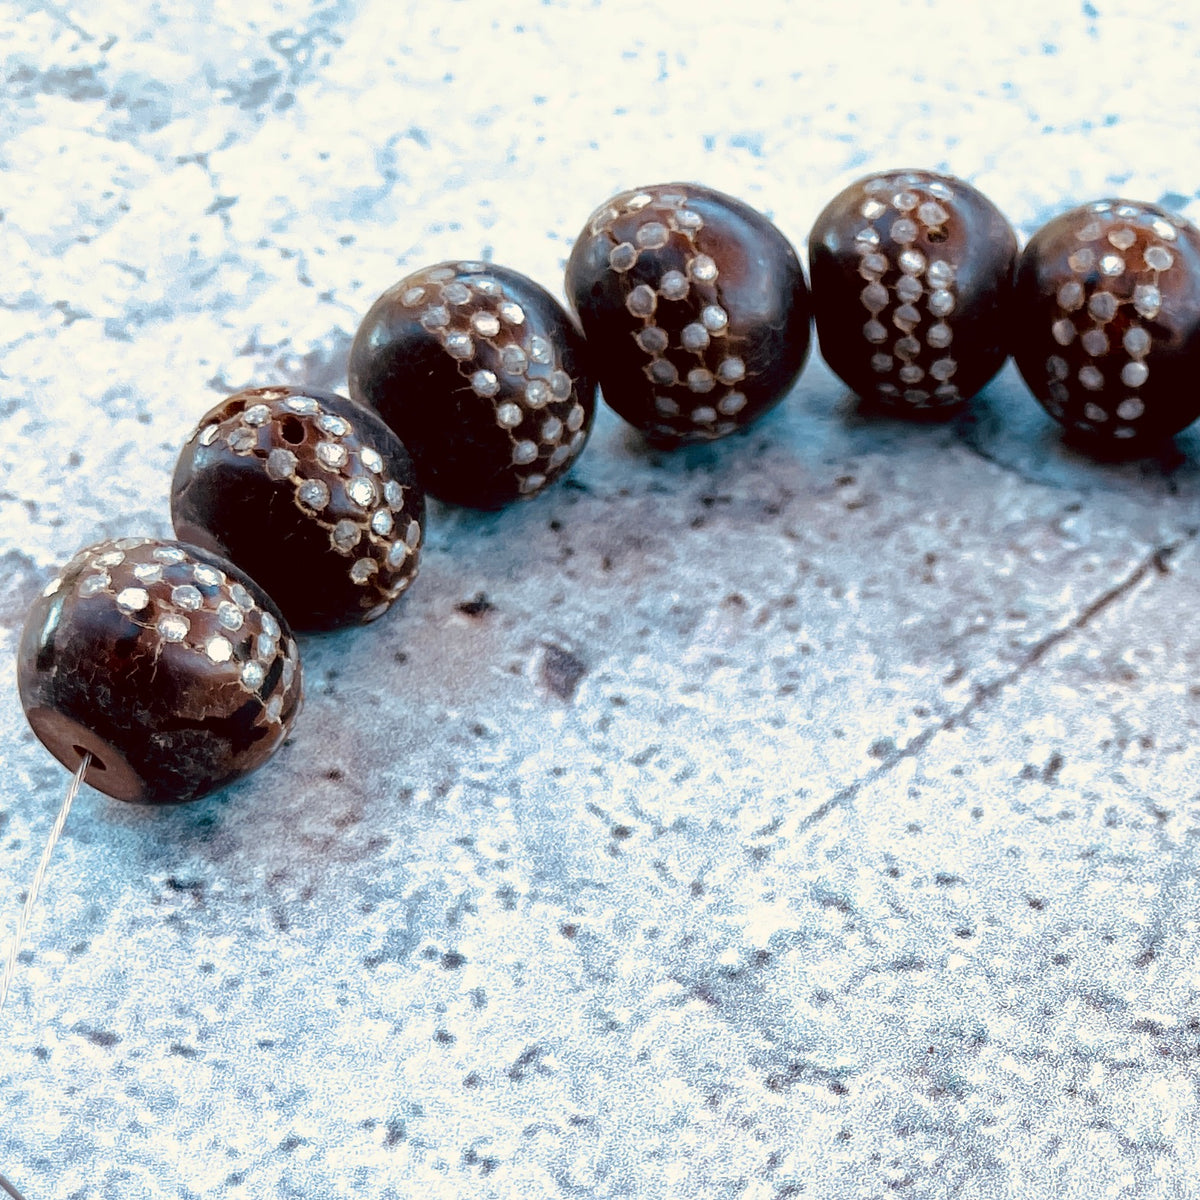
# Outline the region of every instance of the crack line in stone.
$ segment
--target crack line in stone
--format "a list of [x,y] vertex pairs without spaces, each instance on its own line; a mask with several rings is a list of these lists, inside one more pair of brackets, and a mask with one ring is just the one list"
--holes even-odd
[[1122,580],[1093,600],[1065,624],[1047,634],[1035,644],[1010,671],[989,682],[976,687],[972,696],[959,710],[919,733],[901,748],[892,752],[873,770],[839,790],[798,822],[793,833],[804,834],[836,809],[853,802],[863,790],[884,778],[904,760],[918,757],[936,737],[969,721],[981,709],[1001,692],[1013,685],[1042,661],[1051,650],[1086,628],[1100,614],[1134,590],[1150,575],[1167,573],[1169,560],[1197,538],[1198,529],[1187,529],[1177,541],[1155,548]]

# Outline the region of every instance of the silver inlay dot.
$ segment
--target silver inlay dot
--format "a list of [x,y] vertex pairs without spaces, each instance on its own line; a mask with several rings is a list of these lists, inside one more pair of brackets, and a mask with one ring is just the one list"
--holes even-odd
[[638,259],[638,251],[631,243],[623,242],[613,247],[609,255],[609,263],[612,269],[619,272],[626,272],[634,266]]
[[938,323],[930,327],[926,335],[926,341],[932,348],[939,349],[950,345],[953,339],[953,332],[950,326],[944,323]]
[[448,308],[442,305],[435,305],[425,310],[420,317],[420,323],[427,330],[432,331],[446,327],[450,322],[450,314]]
[[364,477],[359,477],[350,481],[346,488],[347,494],[354,503],[363,508],[370,508],[375,502],[377,493],[375,485],[371,479]]
[[347,421],[337,415],[325,413],[317,419],[317,426],[325,433],[331,436],[338,437],[344,436],[350,432],[350,427]]
[[270,408],[264,404],[256,404],[247,408],[242,415],[242,421],[247,425],[253,427],[259,427],[267,423],[271,417]]
[[470,359],[474,354],[475,350],[473,340],[467,333],[455,332],[448,335],[445,340],[446,351],[452,357],[458,360]]
[[716,262],[709,255],[701,254],[694,257],[689,264],[689,268],[692,278],[699,282],[710,283],[715,281],[718,277],[719,272]]
[[926,260],[920,252],[911,249],[901,252],[898,260],[901,271],[907,274],[916,275],[924,271],[926,264]]
[[717,403],[718,410],[725,415],[732,416],[743,409],[747,402],[746,396],[738,391],[731,391]]
[[1088,311],[1092,317],[1099,321],[1106,323],[1115,317],[1119,304],[1116,296],[1111,292],[1100,291],[1093,294],[1088,301]]
[[262,664],[255,661],[250,661],[243,664],[240,674],[240,679],[243,686],[253,691],[260,687],[266,678],[266,669]]
[[316,456],[321,465],[335,471],[345,465],[348,459],[348,452],[345,446],[339,443],[327,441],[319,442],[316,448]]
[[540,408],[550,401],[551,395],[549,386],[545,380],[539,379],[533,379],[527,384],[524,391],[525,400],[531,407]]
[[874,344],[881,344],[887,341],[889,337],[888,331],[884,325],[877,320],[873,319],[864,325],[863,330],[864,336],[866,340]]
[[901,218],[894,222],[891,228],[891,237],[896,243],[904,245],[912,242],[917,238],[919,230],[917,224],[909,218]]
[[563,429],[563,425],[562,421],[554,417],[550,417],[543,424],[540,435],[542,442],[556,442],[562,434]]
[[363,447],[360,451],[360,459],[364,467],[375,474],[381,474],[384,468],[384,463],[382,457],[373,449],[369,447]]
[[1051,329],[1052,335],[1057,343],[1064,346],[1069,345],[1074,341],[1077,332],[1074,324],[1071,320],[1064,318],[1054,322]]
[[163,578],[163,569],[160,563],[138,563],[133,568],[133,574],[141,583],[150,584],[158,582]]
[[1152,319],[1158,316],[1162,303],[1162,295],[1159,288],[1153,285],[1140,285],[1135,288],[1133,300],[1135,308],[1139,314],[1147,319]]
[[501,352],[501,366],[506,373],[514,375],[522,375],[528,367],[528,358],[525,352],[519,345],[507,345]]
[[361,537],[361,529],[357,522],[345,518],[337,522],[332,532],[332,540],[334,545],[339,551],[347,552],[357,545]]
[[536,443],[526,440],[522,440],[515,443],[512,453],[512,462],[517,465],[526,465],[535,461],[538,455],[538,448]]
[[[1077,280],[1070,280],[1061,286],[1057,294],[1058,306],[1069,312],[1075,311],[1084,305],[1085,291],[1082,284]],[[1096,293],[1093,299],[1100,295],[1106,295],[1110,293]]]
[[723,360],[718,367],[717,376],[721,383],[728,385],[742,381],[745,377],[746,371],[744,361],[738,357],[731,357]]
[[400,484],[393,480],[387,480],[384,484],[384,494],[387,504],[393,509],[398,509],[402,507],[403,503],[403,490]]
[[1109,340],[1105,333],[1099,329],[1092,328],[1085,331],[1080,338],[1083,351],[1093,357],[1099,357],[1107,353],[1109,346]]
[[655,220],[644,224],[638,228],[635,234],[635,240],[638,246],[645,249],[657,249],[666,245],[669,241],[670,233],[667,226]]
[[586,415],[585,411],[581,405],[576,404],[571,410],[567,418],[567,427],[571,432],[575,432],[582,428]]
[[232,658],[233,648],[229,640],[220,634],[209,637],[205,644],[205,652],[211,661],[218,663],[223,663],[228,661]]
[[479,312],[474,314],[471,319],[471,325],[476,334],[484,338],[492,338],[499,334],[501,327],[499,319],[492,313]]
[[217,587],[224,581],[224,573],[205,564],[195,564],[192,573],[193,579],[202,586]]
[[652,354],[660,353],[668,348],[669,338],[665,330],[657,326],[651,325],[639,331],[636,336],[637,343],[644,352]]
[[277,447],[271,450],[267,458],[266,467],[267,474],[272,478],[278,480],[290,479],[296,469],[298,461],[294,453],[286,449]]
[[203,595],[197,588],[190,584],[184,584],[173,588],[171,595],[171,601],[174,606],[185,611],[192,611],[199,610],[203,604]]
[[326,484],[319,480],[306,480],[297,488],[297,498],[302,505],[310,510],[317,511],[323,510],[330,503],[330,493]]
[[289,396],[284,401],[284,405],[293,412],[305,415],[316,415],[320,411],[318,402],[314,399],[304,396]]
[[455,281],[446,284],[442,289],[442,299],[449,304],[460,305],[468,303],[471,297],[471,293],[469,287],[461,281]]
[[244,621],[244,615],[241,609],[231,601],[222,601],[217,608],[217,620],[222,627],[235,632],[242,628]]
[[665,299],[675,301],[680,300],[687,296],[689,289],[688,281],[681,271],[672,270],[665,273],[659,283],[659,293]]
[[708,346],[710,340],[708,331],[701,324],[693,323],[684,327],[681,332],[681,343],[684,349],[690,352],[700,352]]
[[716,333],[725,330],[729,322],[728,314],[723,308],[717,305],[707,305],[701,311],[701,322],[710,333]]
[[514,428],[521,423],[523,416],[522,411],[518,405],[510,402],[499,405],[496,411],[496,421],[502,428]]
[[186,618],[178,614],[166,613],[159,617],[156,627],[158,633],[166,642],[177,643],[184,641],[190,629],[190,624]]
[[146,608],[149,603],[149,594],[144,588],[136,587],[128,587],[123,589],[117,594],[116,601],[117,607],[127,613],[134,613],[139,612]]
[[282,632],[279,624],[271,613],[263,611],[260,624],[264,635],[273,640],[278,639]]
[[1121,374],[1122,381],[1127,387],[1134,388],[1141,386],[1148,379],[1149,371],[1145,363],[1141,361],[1135,361],[1126,364],[1123,368]]
[[499,314],[504,321],[513,325],[521,325],[525,319],[525,314],[520,305],[512,301],[505,301],[499,305]]
[[898,297],[905,302],[913,302],[923,295],[924,290],[920,281],[912,275],[904,275],[897,281],[895,289]]
[[1104,381],[1102,372],[1094,366],[1089,364],[1081,368],[1078,373],[1078,380],[1083,387],[1089,390],[1098,391],[1103,389]]
[[873,313],[879,312],[887,305],[889,297],[886,287],[878,282],[872,282],[861,292],[861,298],[865,307]]
[[1136,397],[1129,397],[1122,400],[1116,410],[1117,416],[1123,420],[1135,420],[1142,416],[1145,410],[1144,402]]
[[945,223],[949,218],[949,213],[941,204],[935,201],[927,201],[919,206],[917,210],[918,219],[928,226],[937,227]]
[[352,565],[350,572],[351,581],[360,585],[367,583],[378,570],[378,564],[371,558],[359,558]]
[[1121,256],[1114,254],[1103,255],[1099,264],[1101,273],[1109,277],[1115,277],[1122,274],[1126,268],[1125,260]]
[[491,397],[497,394],[500,389],[498,377],[490,370],[482,369],[473,373],[471,377],[472,388],[476,394],[482,397]]
[[1128,328],[1124,334],[1123,343],[1125,349],[1131,356],[1142,357],[1149,353],[1151,346],[1151,338],[1149,334],[1143,327],[1134,325]]
[[529,356],[533,362],[545,365],[552,362],[552,348],[549,342],[540,335],[531,335],[529,346]]
[[943,317],[948,315],[955,309],[955,299],[953,293],[944,289],[938,289],[931,294],[929,300],[929,310],[934,316]]
[[1147,267],[1153,270],[1166,270],[1172,267],[1174,260],[1174,256],[1166,247],[1158,246],[1149,246],[1144,253],[1144,260]]
[[715,385],[715,378],[711,372],[703,368],[694,368],[687,373],[687,385],[690,391],[697,393],[708,393]]
[[244,611],[251,611],[254,607],[254,600],[248,591],[239,583],[235,582],[230,586],[230,593],[234,602]]
[[170,565],[175,565],[185,561],[186,555],[181,551],[173,547],[160,547],[155,549],[152,553],[153,558],[162,563]]
[[653,314],[656,308],[657,298],[655,292],[648,285],[641,284],[633,288],[626,300],[626,307],[633,316],[647,317]]

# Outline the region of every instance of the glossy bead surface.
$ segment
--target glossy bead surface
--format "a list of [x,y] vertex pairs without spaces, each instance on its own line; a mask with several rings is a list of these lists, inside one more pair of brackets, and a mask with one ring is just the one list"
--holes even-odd
[[591,346],[604,400],[652,441],[665,445],[719,438],[749,424],[785,397],[806,359],[810,338],[811,307],[800,261],[790,243],[767,218],[738,200],[700,185],[677,183],[652,186],[620,194],[597,209],[576,240],[566,268],[566,291]]
[[408,588],[416,574],[424,523],[424,499],[406,448],[375,414],[337,395],[288,387],[246,389],[216,406],[202,418],[183,449],[173,478],[171,504],[176,536],[227,558],[252,575],[277,603],[294,629],[323,630],[376,619]]
[[456,261],[413,272],[382,295],[369,310],[354,338],[348,370],[351,397],[378,413],[409,449],[427,492],[450,503],[488,509],[537,493],[568,470],[587,441],[595,411],[595,394],[582,337],[569,316],[546,290],[517,272],[490,264]]
[[94,755],[85,782],[116,799],[144,803],[172,803],[195,799],[262,765],[282,743],[302,703],[302,685],[297,646],[277,607],[251,579],[229,563],[196,547],[144,538],[129,538],[92,545],[75,556],[34,602],[21,635],[18,664],[18,687],[22,705],[36,735],[62,764],[74,772],[85,750]]
[[956,178],[917,169],[872,174],[847,187],[821,212],[810,235],[809,256],[819,344],[826,363],[858,396],[898,408],[931,409],[956,405],[978,392],[998,371],[1009,354],[1009,314],[1017,249],[1016,235],[1000,211],[979,190]]
[[1022,255],[1018,279],[1014,356],[1027,385],[1049,413],[1069,429],[1100,442],[1125,445],[1172,436],[1200,416],[1200,390],[1196,382],[1200,361],[1200,233],[1181,218],[1153,205],[1122,200],[1107,200],[1080,207],[1054,218],[1033,236]]

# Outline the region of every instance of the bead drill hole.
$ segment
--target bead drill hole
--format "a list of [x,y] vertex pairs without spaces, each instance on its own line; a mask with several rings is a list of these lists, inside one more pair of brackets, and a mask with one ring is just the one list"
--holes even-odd
[[302,443],[305,437],[305,429],[303,423],[295,417],[286,417],[281,424],[281,435],[284,441],[294,445]]
[[103,761],[97,757],[94,751],[89,751],[84,747],[77,744],[72,746],[72,750],[78,755],[81,760],[85,754],[91,754],[91,762],[88,768],[89,773],[93,771],[100,772],[104,772],[106,767]]

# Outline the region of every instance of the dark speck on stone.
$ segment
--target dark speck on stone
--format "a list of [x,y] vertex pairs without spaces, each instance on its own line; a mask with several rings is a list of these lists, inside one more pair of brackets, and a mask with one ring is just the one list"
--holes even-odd
[[441,960],[441,965],[444,969],[449,970],[457,969],[464,965],[467,960],[462,954],[456,951],[449,951],[442,955]]
[[491,611],[494,607],[483,592],[479,592],[471,600],[462,602],[456,606],[458,612],[471,617],[479,617]]
[[91,1044],[104,1048],[111,1048],[120,1042],[120,1037],[111,1031],[91,1029],[83,1026],[77,1026],[76,1031],[84,1036]]
[[542,682],[556,695],[563,700],[569,701],[573,699],[581,681],[587,672],[587,667],[576,655],[561,647],[551,644],[544,647],[541,669]]

